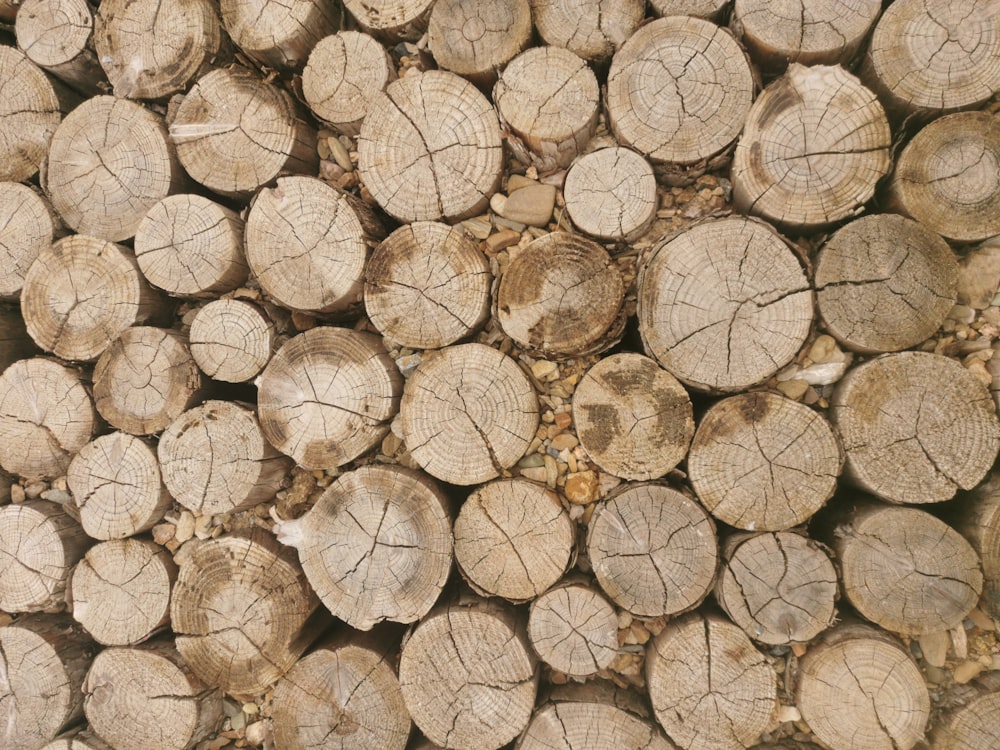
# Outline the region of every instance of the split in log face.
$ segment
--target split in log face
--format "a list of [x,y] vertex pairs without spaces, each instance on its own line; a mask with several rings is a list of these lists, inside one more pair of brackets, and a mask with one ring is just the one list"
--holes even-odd
[[729,0],[650,0],[650,5],[655,14],[661,16],[681,15],[686,16],[694,16],[714,21],[719,21],[729,5]]
[[535,652],[553,669],[570,676],[579,678],[588,677],[609,666],[618,654],[617,615],[611,603],[592,587],[581,581],[570,580],[552,587],[532,602],[528,623],[528,634]]
[[695,435],[688,458],[688,471],[692,485],[703,505],[718,519],[734,527],[754,531],[773,531],[790,528],[805,522],[833,495],[844,461],[844,452],[832,427],[822,415],[803,404],[771,393],[750,393],[733,396],[715,403],[705,414]]
[[309,330],[285,343],[272,359],[260,377],[258,401],[259,418],[265,438],[277,449],[307,469],[325,469],[345,465],[378,444],[389,431],[389,422],[398,411],[403,377],[375,335],[322,325]]
[[300,519],[279,522],[275,529],[280,542],[297,548],[305,575],[325,606],[337,617],[356,629],[368,630],[383,620],[405,623],[416,622],[433,607],[450,573],[452,557],[451,523],[448,500],[432,480],[418,472],[395,466],[367,465],[342,475],[324,492],[314,506]]
[[645,350],[677,378],[694,389],[725,392],[745,389],[767,379],[792,360],[808,336],[813,318],[813,294],[797,256],[769,225],[751,218],[733,217],[703,222],[657,244],[638,281],[638,323]]
[[491,104],[472,84],[456,75],[445,71],[429,71],[419,74],[409,75],[388,85],[385,91],[374,96],[358,140],[359,171],[362,181],[375,199],[388,213],[401,222],[432,220],[455,221],[475,215],[484,209],[499,185],[503,167],[503,152],[499,123]]
[[846,453],[845,475],[861,488],[894,503],[932,503],[950,499],[958,489],[970,489],[981,481],[994,463],[1000,446],[1000,427],[991,395],[978,379],[957,362],[943,356],[922,352],[903,352],[884,355],[853,368],[839,383],[831,398],[830,418],[841,437]]
[[425,471],[443,481],[463,485],[478,484],[500,476],[523,456],[535,434],[539,421],[537,397],[528,378],[513,359],[490,347],[480,344],[464,344],[443,349],[426,356],[407,382],[401,404],[401,426],[404,440],[413,457]]
[[979,556],[982,564],[984,577],[984,589],[982,605],[993,618],[1000,619],[1000,475],[994,472],[971,492],[963,495],[954,515],[948,519],[970,544]]
[[61,225],[48,200],[29,186],[13,182],[0,182],[0,267],[5,271],[0,277],[0,298],[16,299],[20,294],[28,269],[40,253],[48,249]]
[[565,179],[564,195],[567,212],[573,223],[580,231],[604,241],[633,241],[646,232],[655,219],[658,202],[654,170],[644,158],[630,149],[614,147],[597,150],[581,157],[570,167]]
[[226,30],[240,49],[253,59],[265,66],[282,69],[298,69],[305,63],[312,49],[325,37],[336,32],[340,24],[340,4],[329,0],[262,0],[250,4],[242,0],[220,0],[220,10]]
[[344,6],[359,23],[362,27],[379,36],[395,41],[401,39],[416,41],[421,37],[426,27],[430,10],[434,0],[344,0]]
[[829,332],[848,348],[865,353],[899,351],[916,345],[931,337],[943,322],[956,300],[959,270],[957,259],[945,241],[919,223],[900,216],[884,214],[863,217],[839,229],[823,246],[816,261],[815,282],[819,312]]
[[236,383],[248,381],[257,376],[270,360],[274,352],[275,338],[274,326],[266,315],[258,306],[243,300],[223,298],[211,302],[196,312],[189,334],[191,352],[200,369],[212,379],[225,382]]
[[488,3],[469,3],[462,0],[437,0],[431,9],[428,25],[428,46],[440,68],[469,78],[475,81],[490,82],[496,79],[496,72],[530,44],[532,36],[532,17],[528,0],[492,0]]
[[884,110],[873,93],[860,84],[859,80],[839,66],[804,66],[793,63],[784,76],[767,87],[750,110],[732,163],[733,205],[737,210],[758,215],[799,232],[811,232],[859,213],[874,194],[877,182],[889,171],[891,134]]
[[717,538],[711,518],[694,500],[664,485],[637,483],[624,486],[595,508],[588,527],[587,546],[589,559],[601,588],[621,607],[638,616],[654,617],[677,614],[695,608],[706,597],[714,582],[718,557]]
[[92,46],[94,23],[93,12],[87,0],[23,0],[15,19],[17,43],[30,60],[74,88],[89,95],[99,94],[105,77]]
[[538,0],[530,0],[534,22],[539,34],[547,44],[568,49],[584,59],[598,61],[607,59],[631,36],[643,20],[646,3],[642,0]]
[[995,671],[991,671],[964,689],[962,693],[964,703],[939,719],[932,732],[933,747],[937,750],[979,750],[995,744],[997,735],[997,728],[1000,724],[1000,675]]

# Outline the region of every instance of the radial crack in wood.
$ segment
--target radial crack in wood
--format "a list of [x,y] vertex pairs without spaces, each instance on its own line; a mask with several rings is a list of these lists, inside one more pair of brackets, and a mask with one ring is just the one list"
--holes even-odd
[[971,545],[980,558],[984,576],[984,592],[981,604],[993,618],[1000,620],[1000,474],[993,472],[971,492],[961,495],[961,504],[955,507],[948,519]]
[[75,89],[88,95],[107,92],[107,83],[93,46],[94,16],[88,0],[23,0],[15,19],[17,44],[30,60]]
[[257,305],[243,300],[223,298],[211,302],[197,311],[191,325],[189,338],[192,355],[201,370],[214,380],[232,383],[244,382],[255,378],[269,362],[274,352],[276,340],[275,328],[267,315]]
[[628,148],[611,147],[597,150],[578,158],[567,172],[564,185],[564,197],[567,213],[577,229],[600,240],[622,242],[631,242],[646,232],[655,220],[658,203],[657,185],[653,169],[643,157]]
[[628,40],[643,21],[645,6],[644,0],[530,0],[533,18],[540,37],[548,44],[566,48],[586,60],[602,61],[608,58]]
[[[17,299],[21,292],[26,274],[34,260],[44,251],[48,250],[56,235],[61,233],[62,225],[50,203],[37,189],[14,182],[0,182],[0,266],[5,271],[0,278],[0,298]],[[0,357],[0,370],[2,370],[2,357]]]
[[996,729],[1000,723],[1000,675],[996,671],[990,671],[979,680],[961,689],[961,704],[949,711],[937,721],[931,735],[936,750],[977,750],[988,747],[996,741]]
[[532,37],[532,16],[528,0],[493,0],[488,3],[469,3],[462,0],[436,0],[431,9],[427,31],[429,48],[440,68],[467,77],[475,82],[488,83],[496,81],[497,72],[529,45]]
[[282,69],[299,69],[305,63],[312,49],[325,37],[336,32],[340,27],[341,18],[340,5],[332,0],[258,0],[254,2],[239,0],[220,0],[220,10],[225,28],[239,48],[251,58],[265,66]]
[[426,29],[430,11],[433,5],[433,0],[344,0],[344,6],[358,22],[361,26],[377,36],[388,39],[393,42],[403,39],[411,41],[418,41]]

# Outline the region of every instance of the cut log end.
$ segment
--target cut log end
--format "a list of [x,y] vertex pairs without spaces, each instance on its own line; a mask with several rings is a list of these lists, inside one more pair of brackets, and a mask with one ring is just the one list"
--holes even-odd
[[12,46],[4,45],[0,49],[0,80],[6,81],[10,91],[18,91],[16,96],[5,96],[0,102],[0,181],[19,182],[30,179],[37,173],[67,107],[61,103],[52,83],[38,66],[26,57],[24,53]]
[[539,34],[547,44],[568,49],[583,59],[595,61],[604,61],[623,45],[641,24],[645,13],[645,3],[641,0],[619,0],[610,3],[605,0],[575,0],[571,4],[554,0],[530,0],[533,19]]
[[973,750],[988,747],[995,742],[996,728],[1000,723],[1000,683],[997,672],[992,672],[973,683],[964,690],[962,697],[966,702],[944,715],[934,728],[931,735],[936,750]]
[[496,72],[530,44],[533,29],[531,12],[528,0],[494,0],[487,4],[470,4],[461,0],[436,0],[430,13],[427,31],[429,48],[440,68],[462,75],[475,81],[492,82],[496,77]]
[[5,270],[0,279],[0,298],[17,299],[21,292],[25,278],[32,264],[38,256],[49,248],[56,234],[61,228],[61,223],[46,198],[36,190],[26,185],[13,182],[1,182],[0,187],[0,266]]
[[341,21],[340,4],[320,0],[264,0],[250,4],[237,0],[221,0],[219,7],[225,28],[234,41],[247,55],[265,66],[281,69],[299,69],[305,63],[312,49],[325,37],[338,31]]
[[275,346],[275,329],[269,318],[256,304],[242,300],[225,298],[210,302],[196,313],[189,334],[191,353],[200,369],[213,380],[232,383],[246,382],[256,377],[265,367],[273,355]]
[[94,26],[93,10],[87,0],[23,0],[14,21],[18,46],[30,60],[74,88],[90,95],[101,93],[101,84],[106,85],[103,71],[91,43]]
[[644,158],[630,149],[614,147],[599,150],[581,157],[572,165],[565,178],[564,195],[567,213],[575,226],[581,231],[600,240],[621,242],[634,240],[646,232],[654,221],[658,204],[657,186],[653,169]]
[[569,581],[554,587],[540,596],[532,603],[528,623],[528,633],[532,646],[541,659],[555,670],[572,677],[588,677],[609,666],[617,656],[618,648],[617,632],[618,628],[617,614],[611,603],[592,587],[583,582]]
[[358,22],[361,26],[377,36],[396,41],[403,39],[416,42],[425,31],[433,0],[344,0],[344,6]]

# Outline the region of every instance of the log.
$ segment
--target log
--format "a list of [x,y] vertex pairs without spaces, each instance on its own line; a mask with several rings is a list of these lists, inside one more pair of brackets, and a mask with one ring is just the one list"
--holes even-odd
[[43,746],[40,750],[114,750],[96,735],[86,729],[74,729]]
[[366,204],[314,177],[297,176],[279,179],[276,188],[263,188],[255,197],[246,220],[245,243],[247,259],[263,290],[280,304],[290,309],[303,312],[348,314],[361,304],[363,296],[363,280],[365,264],[372,248],[385,236],[384,230]]
[[31,338],[26,331],[23,319],[17,311],[0,308],[0,374],[15,362],[28,357],[37,352],[36,348]]
[[631,483],[617,489],[595,508],[588,526],[586,542],[589,561],[602,590],[619,606],[637,616],[654,617],[678,614],[697,607],[708,594],[714,582],[718,560],[717,537],[712,519],[696,502],[685,495],[664,485],[648,483]]
[[123,646],[136,644],[146,639],[156,630],[169,622],[169,604],[171,589],[177,575],[177,567],[167,549],[145,539],[123,539],[101,542],[92,547],[75,568],[67,586],[67,599],[74,619],[81,624],[94,640],[106,646]]
[[903,149],[889,184],[887,202],[889,208],[917,220],[947,239],[960,243],[981,241],[1000,233],[1000,119],[986,112],[971,112],[952,115],[938,119],[918,132]]
[[795,701],[808,725],[817,738],[827,745],[848,750],[909,750],[921,741],[929,717],[930,701],[923,675],[905,649],[887,634],[869,626],[852,623],[831,630],[801,658]]
[[313,48],[302,74],[302,89],[304,97],[312,113],[341,133],[350,136],[357,136],[370,107],[371,98],[397,78],[395,65],[385,48],[373,37],[357,31],[341,31],[321,39]]
[[233,41],[246,54],[261,65],[286,70],[299,69],[304,65],[312,49],[325,37],[336,32],[340,26],[340,5],[330,0],[263,0],[258,3],[248,3],[241,0],[221,0],[219,5],[224,26]]
[[513,359],[490,347],[477,343],[452,346],[429,354],[414,371],[406,384],[400,406],[400,425],[403,438],[415,461],[428,473],[443,481],[466,486],[485,482],[500,476],[525,454],[539,424],[538,400],[529,380]]
[[854,368],[837,384],[830,401],[830,418],[841,437],[846,452],[845,477],[863,489],[893,503],[932,503],[951,499],[958,489],[970,489],[980,482],[992,466],[1000,448],[1000,423],[989,391],[970,371],[944,356],[923,352],[901,352],[879,356]]
[[279,349],[260,376],[258,395],[258,414],[264,436],[273,446],[305,468],[324,469],[343,465],[362,455],[381,441],[389,431],[389,422],[398,411],[403,378],[375,335],[321,325],[292,338]]
[[296,663],[275,687],[272,712],[276,746],[288,750],[404,750],[413,726],[404,702],[394,664],[393,652],[399,635],[382,627],[367,638],[354,633],[341,635],[324,644]]
[[496,81],[497,72],[530,44],[533,31],[531,10],[528,0],[494,0],[487,4],[470,4],[461,0],[436,0],[431,9],[427,31],[429,49],[440,68],[458,74],[478,83],[488,84]]
[[49,248],[57,233],[61,233],[61,223],[51,205],[41,193],[27,185],[11,182],[1,182],[0,187],[0,265],[5,270],[0,279],[0,298],[15,300],[19,297],[27,272],[38,255]]
[[94,14],[88,0],[23,0],[15,21],[17,44],[30,60],[78,91],[87,95],[103,93],[102,87],[106,85],[104,73],[93,47]]
[[644,158],[630,149],[611,147],[597,150],[578,158],[572,165],[566,175],[563,192],[567,214],[578,230],[599,240],[614,242],[632,242],[645,233],[655,220],[658,201],[654,171]]
[[728,616],[754,640],[764,644],[775,645],[807,642],[831,625],[836,615],[834,602],[838,595],[837,575],[829,556],[817,543],[798,533],[784,531],[750,535],[737,533],[723,544],[723,563],[714,592],[715,598]]
[[994,472],[984,481],[968,493],[963,493],[948,520],[971,545],[979,557],[982,565],[984,580],[982,606],[995,619],[1000,620],[1000,475]]
[[604,248],[588,238],[564,232],[554,232],[539,237],[514,256],[500,279],[496,299],[496,318],[504,332],[524,348],[546,358],[563,358],[595,353],[606,350],[621,339],[626,318],[623,306],[626,285],[622,273]]
[[101,436],[83,446],[69,464],[66,480],[75,504],[81,525],[90,537],[101,540],[122,539],[151,529],[171,506],[173,501],[162,481],[160,468],[154,448],[141,439],[117,430]]
[[0,610],[11,613],[58,609],[63,605],[66,583],[72,569],[83,556],[91,542],[77,522],[63,511],[62,506],[45,500],[33,500],[22,503],[0,506],[0,552]]
[[0,377],[0,467],[11,473],[30,478],[53,478],[64,474],[73,455],[91,439],[97,427],[97,417],[91,397],[82,383],[78,372],[48,359],[37,357],[17,361],[5,369]]
[[147,750],[187,750],[217,730],[223,719],[222,694],[202,683],[180,656],[169,638],[164,637],[137,647],[115,647],[104,649],[94,660],[83,685],[85,713],[91,729],[114,748],[143,748]]
[[276,344],[276,335],[274,326],[263,310],[255,304],[244,300],[224,298],[212,301],[198,310],[191,324],[189,340],[192,355],[199,368],[212,379],[223,382],[236,383],[250,381],[258,375],[272,358]]
[[496,596],[518,603],[535,598],[555,584],[573,563],[575,526],[560,502],[558,495],[541,484],[522,478],[496,480],[475,489],[462,504],[454,524],[454,553],[459,572],[476,592],[485,597]]
[[750,109],[732,162],[733,207],[740,212],[755,214],[797,233],[811,233],[841,220],[857,215],[874,194],[877,182],[890,171],[891,130],[881,103],[856,78],[839,66],[803,66],[793,62],[784,75],[768,86]]
[[777,531],[806,523],[835,492],[845,457],[839,439],[827,419],[807,406],[775,394],[758,392],[733,396],[716,402],[704,415],[692,443],[687,466],[691,483],[700,501],[718,519],[736,528],[763,531]]
[[423,619],[403,643],[399,666],[399,680],[404,700],[414,722],[431,742],[453,750],[496,750],[511,741],[528,725],[536,694],[538,677],[537,662],[530,649],[522,617],[511,607],[491,600],[473,599],[438,608]]
[[218,687],[231,694],[244,695],[261,693],[276,682],[296,661],[329,622],[291,550],[281,548],[273,536],[255,528],[249,532],[238,532],[183,547],[178,555],[179,574],[172,593],[170,616],[178,650],[194,674],[207,685]]
[[975,750],[988,747],[996,742],[996,728],[1000,721],[1000,675],[996,671],[990,671],[974,682],[960,689],[963,703],[944,714],[935,724],[930,735],[936,750]]
[[650,0],[651,9],[657,16],[694,16],[716,22],[722,21],[729,7],[729,0]]
[[247,70],[236,66],[212,70],[197,81],[179,105],[169,131],[181,163],[191,177],[206,188],[224,196],[245,198],[281,174],[294,173],[315,174],[318,167],[315,130],[298,117],[290,95],[273,84],[260,80]]
[[480,214],[499,185],[503,167],[503,153],[499,122],[490,102],[472,84],[456,75],[445,71],[430,71],[407,76],[388,85],[385,91],[374,95],[358,141],[358,168],[361,180],[382,208],[400,222],[445,220],[450,222]]
[[200,195],[184,193],[166,197],[151,207],[137,227],[134,241],[135,255],[142,273],[150,283],[172,295],[183,297],[207,297],[235,289],[246,281],[249,271],[243,249],[244,222],[236,212]]
[[427,27],[427,23],[433,0],[344,0],[344,6],[358,22],[360,26],[376,36],[393,42],[403,40],[416,41],[420,39]]
[[21,311],[28,332],[39,347],[65,360],[94,361],[128,328],[160,319],[167,310],[164,300],[145,283],[133,253],[123,246],[87,235],[71,235],[57,241],[40,252],[25,276],[21,296]]
[[809,334],[813,317],[813,295],[798,256],[770,226],[753,218],[731,217],[703,222],[655,244],[638,280],[637,318],[645,351],[676,377],[695,390],[718,392],[744,390],[769,378],[793,359]]
[[202,399],[204,380],[192,357],[185,337],[175,331],[147,326],[137,326],[128,329],[106,349],[97,361],[93,376],[93,392],[97,411],[114,428],[133,435],[149,435],[163,430],[175,419]]
[[432,479],[415,471],[392,465],[369,465],[341,475],[300,519],[279,521],[274,528],[280,542],[296,548],[306,577],[328,610],[355,629],[368,630],[383,620],[404,623],[416,622],[436,603],[450,572],[453,553],[450,502]]
[[612,56],[642,23],[645,12],[645,3],[641,0],[621,0],[609,3],[604,0],[574,0],[568,3],[561,0],[530,0],[532,14],[539,36],[549,45],[566,48],[586,60],[601,62]]
[[919,223],[900,216],[885,214],[860,218],[839,229],[822,247],[816,259],[814,283],[817,291],[818,310],[829,333],[850,349],[864,353],[898,351],[912,347],[931,337],[939,328],[956,301],[959,272],[957,259],[945,240]]
[[681,748],[704,750],[737,750],[755,744],[771,723],[777,708],[777,678],[769,660],[756,649],[743,631],[719,615],[693,613],[669,622],[650,643],[646,650],[645,677],[655,717],[670,738]]
[[368,318],[385,337],[408,348],[435,349],[444,347],[468,336],[485,323],[489,315],[490,293],[493,279],[486,256],[462,230],[437,222],[416,222],[397,229],[375,249],[365,268],[364,304]]
[[0,728],[0,743],[11,750],[46,747],[61,731],[81,719],[83,714],[83,698],[81,687],[94,650],[94,643],[74,625],[68,615],[53,616],[38,614],[25,617],[0,628]]

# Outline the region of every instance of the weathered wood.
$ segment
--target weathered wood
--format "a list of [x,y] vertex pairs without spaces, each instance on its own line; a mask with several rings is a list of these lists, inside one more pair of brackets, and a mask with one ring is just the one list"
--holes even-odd
[[[37,352],[35,345],[25,328],[22,316],[17,311],[0,308],[0,374],[16,361],[26,358]],[[0,457],[0,466],[4,462]]]
[[841,436],[846,453],[845,476],[863,489],[889,501],[899,503],[932,503],[950,499],[958,489],[971,489],[986,475],[996,458],[1000,444],[1000,428],[994,403],[986,387],[959,363],[944,356],[923,352],[901,352],[880,356],[852,369],[838,384],[831,398],[830,419]]
[[785,74],[765,89],[746,116],[743,134],[735,150],[732,167],[733,205],[739,211],[755,214],[798,232],[811,232],[861,212],[874,193],[877,183],[890,169],[891,132],[881,103],[858,79],[838,66],[803,66],[793,62]]
[[50,203],[40,192],[27,185],[11,182],[0,182],[0,266],[5,270],[0,279],[0,298],[17,299],[21,291],[25,276],[34,260],[48,248],[62,228],[61,223]]
[[730,0],[650,0],[650,7],[656,15],[663,16],[679,15],[684,16],[694,16],[717,22],[722,20],[728,8]]
[[692,443],[687,465],[691,483],[703,505],[718,519],[736,528],[761,531],[775,531],[803,524],[834,494],[844,462],[844,452],[832,427],[823,415],[802,404],[772,393],[751,393],[733,396],[715,403],[704,415]]
[[74,729],[69,732],[55,739],[43,746],[40,750],[115,750],[88,729]]
[[299,465],[312,469],[332,468],[348,463],[378,444],[389,431],[389,422],[398,412],[403,377],[375,335],[322,325],[292,338],[279,349],[260,376],[258,396],[258,413],[265,438],[278,450],[293,458]]
[[534,23],[541,38],[550,45],[566,48],[586,60],[602,61],[610,57],[634,32],[642,22],[646,4],[641,0],[576,0],[569,2],[558,0],[530,0]]
[[622,486],[596,507],[590,519],[586,541],[589,561],[599,584],[606,594],[621,607],[636,615],[654,617],[685,612],[699,605],[709,592],[714,582],[719,553],[714,525],[710,517],[696,502],[680,492],[660,484],[635,483]]
[[818,310],[829,332],[847,347],[865,353],[898,351],[917,345],[931,336],[940,327],[956,300],[959,272],[957,259],[945,241],[919,223],[900,216],[885,214],[862,217],[839,229],[822,247],[816,260],[814,283],[817,291]]
[[404,40],[415,41],[420,39],[427,27],[427,23],[433,0],[344,0],[344,6],[364,29],[377,36],[392,41]]
[[225,298],[212,301],[197,311],[191,324],[189,340],[192,355],[200,369],[214,380],[233,383],[249,381],[258,375],[270,360],[275,350],[276,338],[275,328],[268,317],[259,306],[244,300]]
[[124,539],[101,542],[93,546],[76,566],[67,586],[67,601],[74,617],[98,643],[110,646],[125,646],[139,643],[169,621],[169,604],[171,589],[177,575],[177,567],[168,551],[150,540],[140,539]]
[[563,191],[567,213],[577,229],[600,240],[632,242],[648,230],[655,218],[658,202],[654,170],[644,158],[630,149],[612,147],[600,149],[578,158],[572,165],[566,175]]
[[336,32],[340,25],[340,5],[330,0],[265,0],[249,3],[239,0],[220,0],[220,10],[225,29],[242,51],[262,65],[282,69],[297,69],[302,67],[314,46],[325,37]]
[[976,750],[989,747],[996,742],[997,728],[1000,724],[1000,672],[990,671],[978,680],[960,689],[962,703],[939,718],[932,730],[931,736],[935,750]]
[[1000,620],[1000,474],[994,473],[969,493],[964,493],[948,519],[971,545],[980,558],[984,577],[983,605],[993,618]]
[[307,578],[325,606],[336,616],[356,629],[368,630],[383,620],[405,623],[415,622],[429,611],[437,600],[450,573],[453,554],[450,503],[434,481],[419,472],[392,465],[367,465],[342,475],[323,493],[312,508],[300,519],[279,521],[275,528],[279,541],[296,548]]
[[15,19],[15,28],[18,46],[31,61],[82,93],[93,95],[107,90],[103,71],[93,47],[94,14],[88,0],[24,0]]
[[440,68],[466,77],[478,83],[491,83],[496,80],[497,72],[529,45],[532,37],[532,16],[528,0],[494,0],[489,3],[468,3],[461,0],[436,0],[431,9],[427,28],[428,46]]
[[721,392],[743,390],[770,377],[792,360],[808,336],[813,318],[813,294],[797,255],[768,224],[744,216],[705,221],[656,244],[639,278],[637,318],[645,350],[677,378],[694,389]]
[[463,485],[478,484],[500,476],[523,456],[533,438],[539,422],[537,397],[528,378],[513,359],[484,344],[464,344],[446,348],[427,355],[407,381],[400,407],[400,425],[404,441],[419,465],[431,475],[446,482]]

